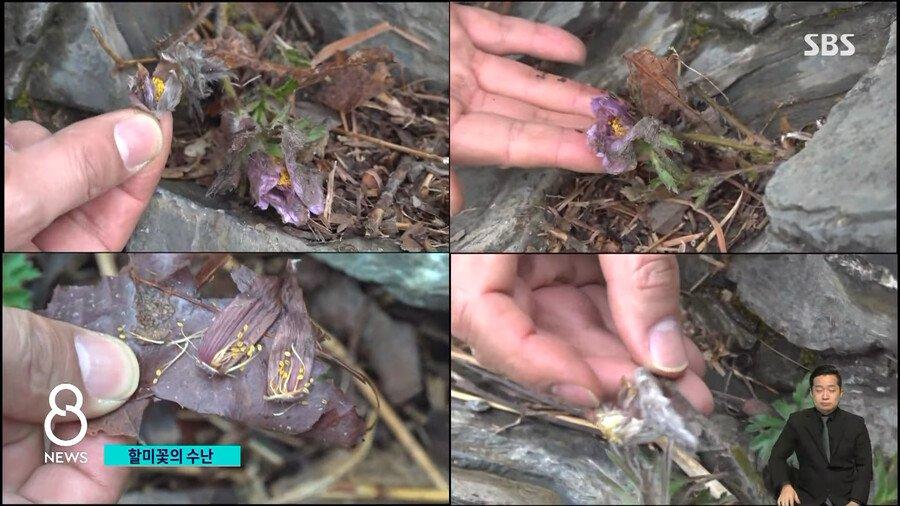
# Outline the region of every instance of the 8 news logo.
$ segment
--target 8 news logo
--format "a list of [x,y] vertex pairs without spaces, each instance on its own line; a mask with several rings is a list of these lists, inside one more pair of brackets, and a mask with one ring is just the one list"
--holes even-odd
[[[72,446],[80,442],[85,436],[87,428],[87,420],[81,409],[83,402],[83,396],[79,389],[73,385],[66,383],[57,386],[49,393],[48,400],[50,408],[44,422],[44,428],[47,438],[56,445],[65,447]],[[73,413],[77,416],[80,426],[78,434],[73,439],[62,440],[53,433],[52,426],[52,419],[59,416],[65,416],[67,411]],[[70,452],[56,451],[54,452],[44,452],[44,463],[57,463],[72,462],[87,463],[87,452]],[[65,405],[65,410],[57,406],[57,397],[62,390],[71,391],[75,396],[75,405]]]

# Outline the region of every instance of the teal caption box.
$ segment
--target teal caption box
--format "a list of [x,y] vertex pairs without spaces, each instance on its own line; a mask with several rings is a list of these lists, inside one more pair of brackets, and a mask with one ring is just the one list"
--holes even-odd
[[241,447],[237,445],[141,445],[107,444],[104,448],[104,466],[160,467],[171,467],[175,466],[190,467],[241,467]]

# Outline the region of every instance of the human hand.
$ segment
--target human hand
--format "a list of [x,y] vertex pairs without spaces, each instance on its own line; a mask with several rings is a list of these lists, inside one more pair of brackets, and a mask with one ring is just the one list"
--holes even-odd
[[541,391],[547,391],[580,406],[596,407],[603,398],[613,398],[619,390],[622,376],[631,376],[635,368],[644,366],[658,375],[675,378],[680,393],[700,411],[708,415],[714,408],[711,393],[701,378],[705,369],[704,359],[694,343],[682,335],[679,323],[679,280],[676,259],[669,255],[598,255],[568,255],[453,255],[451,259],[451,332],[470,346],[479,362],[513,379]]
[[777,506],[792,506],[795,504],[800,504],[800,500],[794,488],[789,484],[785,484],[782,488],[779,496],[777,500]]
[[[453,165],[492,165],[526,167],[559,167],[584,172],[600,172],[603,164],[589,148],[585,135],[577,130],[587,128],[594,122],[590,102],[601,90],[557,76],[537,71],[529,66],[501,56],[507,54],[525,54],[546,60],[582,64],[586,57],[586,49],[577,37],[559,28],[494,13],[490,11],[450,3],[450,154]],[[451,171],[451,215],[462,209],[462,194],[454,175]]]
[[[120,407],[136,390],[139,378],[138,362],[129,347],[115,338],[18,309],[3,307],[3,473],[3,502],[116,502],[127,478],[127,468],[103,466],[103,445],[110,443],[129,444],[128,438],[99,435],[87,436],[77,444],[67,447],[51,444],[48,451],[87,452],[87,463],[43,463],[44,447],[43,421],[50,410],[49,393],[57,385],[68,382],[80,389],[84,398],[81,410],[88,419],[108,413]],[[62,440],[76,436],[81,426],[73,413],[68,413],[64,423],[57,423],[52,432]],[[67,399],[74,399],[70,393],[58,395],[57,406],[64,409]]]
[[5,196],[4,250],[119,251],[124,247],[155,189],[169,154],[172,137],[172,115],[166,112],[159,123],[151,116],[132,108],[101,115],[75,123],[54,134],[33,121],[5,122],[4,192]]
[[849,501],[847,505],[848,506],[860,506],[857,502],[853,501]]

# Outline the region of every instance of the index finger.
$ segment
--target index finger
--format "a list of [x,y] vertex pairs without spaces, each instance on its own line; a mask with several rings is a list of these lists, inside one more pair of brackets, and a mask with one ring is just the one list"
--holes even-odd
[[489,113],[473,112],[461,116],[454,126],[450,141],[452,163],[460,165],[497,165],[507,167],[557,167],[585,173],[599,173],[603,171],[603,162],[589,148],[585,134],[574,129],[539,123],[521,121]]
[[560,28],[510,16],[504,16],[485,9],[451,4],[451,16],[456,15],[474,45],[484,51],[497,55],[514,54],[524,54],[546,60],[579,64],[583,64],[586,57],[586,49],[583,43],[574,35]]

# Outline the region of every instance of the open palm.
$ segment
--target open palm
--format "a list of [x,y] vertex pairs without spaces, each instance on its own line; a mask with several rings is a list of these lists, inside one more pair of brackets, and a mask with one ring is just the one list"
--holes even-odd
[[[599,259],[594,255],[460,255],[452,258],[452,326],[454,335],[468,342],[480,363],[541,391],[550,391],[578,405],[595,405],[599,399],[612,397],[618,390],[622,376],[630,376],[635,368],[645,366],[657,374],[675,378],[680,392],[699,410],[708,414],[712,409],[712,396],[702,379],[705,363],[697,347],[677,329],[678,299],[677,266],[674,259],[644,255],[604,255]],[[665,341],[650,346],[655,328],[667,329]]]
[[508,54],[524,54],[548,60],[582,64],[586,54],[585,46],[576,37],[561,29],[495,13],[482,9],[450,4],[450,85],[451,162],[455,165],[491,165],[525,167],[558,167],[585,172],[601,172],[601,162],[590,150],[582,133],[592,122],[590,99],[602,92],[598,89],[543,72],[502,56]]

